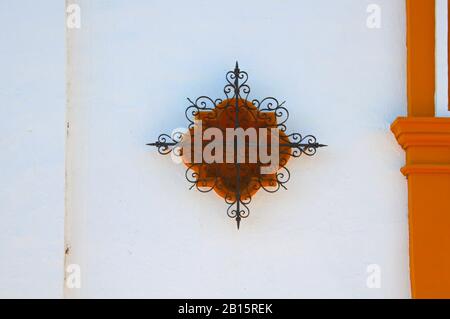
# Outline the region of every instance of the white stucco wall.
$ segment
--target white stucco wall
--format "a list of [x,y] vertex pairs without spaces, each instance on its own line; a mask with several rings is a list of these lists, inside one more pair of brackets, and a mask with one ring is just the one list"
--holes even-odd
[[[367,297],[409,297],[407,202],[406,180],[398,171],[404,162],[404,154],[389,131],[390,122],[406,111],[406,85],[405,6],[403,0],[367,0],[203,1],[86,1],[79,1],[82,11],[82,29],[70,31],[76,68],[71,76],[76,93],[72,101],[70,148],[73,155],[69,170],[73,180],[69,188],[71,223],[69,263],[78,263],[82,270],[82,289],[65,291],[68,297]],[[293,131],[315,134],[321,142],[330,145],[313,158],[303,158],[289,163],[292,175],[288,190],[275,194],[257,193],[251,205],[251,215],[237,232],[234,222],[226,217],[224,201],[212,194],[205,195],[188,190],[183,167],[173,165],[169,157],[161,157],[145,145],[162,133],[185,124],[186,97],[205,95],[221,98],[225,72],[232,68],[236,59],[249,74],[253,98],[271,95],[286,101],[291,114],[288,126]],[[367,6],[375,2],[382,8],[382,26],[379,30],[366,28]],[[382,269],[381,289],[368,289],[366,266],[377,263]]]
[[63,237],[64,201],[65,80],[64,13],[64,1],[50,0],[43,1],[21,0],[1,0],[0,5],[0,197],[0,298],[11,297],[62,297],[63,285],[63,264],[64,242]]
[[436,116],[443,117],[450,117],[448,94],[448,8],[447,10],[448,0],[436,0]]

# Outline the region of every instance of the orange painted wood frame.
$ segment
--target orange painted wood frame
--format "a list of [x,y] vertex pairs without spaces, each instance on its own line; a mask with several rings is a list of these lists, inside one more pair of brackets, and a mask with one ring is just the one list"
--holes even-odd
[[399,143],[406,152],[406,166],[401,169],[402,173],[407,177],[410,248],[410,273],[412,294],[413,298],[450,298],[450,118],[435,118],[435,0],[406,0],[407,10],[407,41],[408,49],[407,60],[408,116],[399,118],[392,124],[391,128]]

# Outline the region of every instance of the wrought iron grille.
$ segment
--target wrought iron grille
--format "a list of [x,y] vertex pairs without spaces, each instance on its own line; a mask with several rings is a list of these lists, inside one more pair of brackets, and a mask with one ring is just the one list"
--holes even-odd
[[[191,138],[199,120],[205,122],[207,128],[213,127],[223,132],[228,128],[238,128],[247,129],[251,127],[258,129],[262,128],[278,130],[279,151],[279,163],[273,174],[259,174],[258,169],[265,165],[259,160],[253,164],[243,163],[237,159],[239,144],[236,137],[233,142],[234,153],[233,162],[225,164],[198,162],[185,162],[187,168],[185,174],[186,179],[191,185],[190,189],[195,188],[204,194],[215,190],[225,201],[228,207],[226,212],[228,216],[236,221],[238,230],[242,219],[250,215],[249,205],[254,195],[260,188],[272,194],[282,188],[287,189],[286,184],[290,179],[291,174],[286,165],[290,158],[297,158],[303,155],[310,156],[316,155],[317,149],[327,146],[317,142],[316,138],[312,135],[304,136],[298,133],[287,133],[287,123],[289,116],[289,112],[286,107],[275,98],[267,97],[261,100],[255,99],[249,101],[250,89],[248,83],[248,74],[240,69],[237,61],[234,70],[227,72],[226,77],[226,84],[224,88],[225,99],[213,99],[203,95],[195,100],[188,99],[190,104],[184,111],[189,124],[186,132],[178,131],[172,134],[161,134],[156,141],[147,145],[156,147],[159,153],[163,155],[171,154],[182,157],[186,155],[186,144],[187,137]],[[259,147],[246,142],[244,147]]]

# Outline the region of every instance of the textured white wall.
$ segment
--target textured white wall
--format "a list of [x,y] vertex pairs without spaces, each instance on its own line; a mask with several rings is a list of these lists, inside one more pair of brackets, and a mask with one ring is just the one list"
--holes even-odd
[[[209,1],[81,1],[82,28],[71,32],[77,66],[72,78],[78,95],[71,118],[74,129],[70,143],[76,154],[69,170],[76,180],[71,186],[71,213],[77,216],[72,228],[70,262],[80,264],[83,276],[82,290],[67,291],[67,296],[116,297],[409,297],[407,206],[406,180],[398,171],[404,162],[404,154],[389,131],[389,124],[406,110],[405,43],[405,0],[378,0],[382,13],[382,29],[366,28],[367,6],[374,1],[361,0]],[[293,132],[312,133],[329,146],[312,159],[304,158],[289,163],[292,175],[288,190],[274,194],[257,193],[251,205],[251,215],[237,232],[234,221],[226,217],[224,201],[211,194],[204,195],[188,190],[183,167],[173,165],[169,157],[161,157],[145,145],[163,132],[185,125],[186,98],[204,95],[221,98],[225,72],[232,68],[236,59],[249,74],[253,98],[270,95],[286,100],[291,116],[288,125]],[[368,289],[366,267],[377,263],[382,269],[382,289]]]
[[64,1],[50,0],[43,1],[21,0],[1,0],[0,5],[0,195],[0,297],[62,297],[63,285],[63,259],[64,245],[63,240],[64,198],[65,82],[64,13]]

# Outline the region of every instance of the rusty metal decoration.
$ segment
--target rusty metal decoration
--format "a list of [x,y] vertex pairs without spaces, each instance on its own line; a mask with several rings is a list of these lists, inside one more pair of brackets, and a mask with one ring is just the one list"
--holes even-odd
[[[319,143],[313,135],[304,136],[298,133],[287,133],[286,125],[289,115],[287,108],[275,98],[269,97],[260,100],[254,99],[249,101],[250,88],[248,84],[248,74],[240,69],[237,61],[234,70],[227,73],[226,78],[227,83],[224,88],[225,99],[212,99],[206,96],[201,96],[194,101],[188,98],[190,104],[184,112],[189,123],[186,132],[178,131],[170,134],[161,134],[156,141],[147,145],[155,147],[162,156],[170,154],[181,157],[187,167],[185,177],[191,185],[190,189],[196,188],[200,192],[207,193],[214,190],[218,195],[224,198],[227,205],[227,215],[236,221],[238,230],[242,219],[247,218],[250,213],[249,205],[253,196],[258,190],[262,189],[270,193],[275,193],[281,188],[285,189],[291,175],[286,165],[290,158],[297,158],[303,155],[312,156],[316,154],[318,148],[327,146]],[[270,165],[259,156],[255,161],[247,163],[238,158],[239,151],[248,158],[250,148],[256,148],[254,152],[262,150],[260,144],[250,143],[244,138],[244,143],[239,143],[238,138],[234,135],[232,156],[226,158],[231,160],[220,162],[191,161],[192,157],[196,156],[194,149],[196,143],[201,143],[201,151],[206,147],[203,133],[211,127],[225,134],[228,129],[238,129],[247,130],[253,127],[258,133],[262,129],[270,129],[274,134],[265,135],[265,141],[269,140],[266,149],[277,153],[277,165],[271,174],[261,174],[261,168]],[[198,128],[202,135],[195,135]],[[276,142],[278,147],[272,146]],[[202,123],[199,129],[198,122]]]

